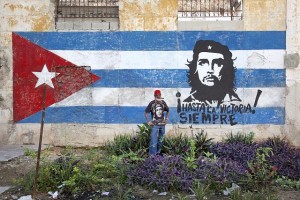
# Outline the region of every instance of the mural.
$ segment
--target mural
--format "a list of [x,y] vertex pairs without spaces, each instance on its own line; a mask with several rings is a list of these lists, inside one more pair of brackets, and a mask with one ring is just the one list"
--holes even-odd
[[[250,104],[245,105],[241,104],[241,100],[236,92],[235,81],[235,75],[236,67],[234,67],[234,59],[232,58],[232,54],[228,47],[212,40],[198,40],[195,45],[193,51],[193,59],[188,62],[189,71],[187,75],[191,88],[190,95],[180,105],[180,100],[178,101],[177,110],[180,116],[180,123],[217,123],[218,120],[220,124],[229,124],[234,125],[238,123],[234,121],[234,116],[236,112],[243,113],[255,113]],[[259,97],[262,91],[258,89],[258,92],[254,107],[256,106]],[[176,97],[180,97],[181,94],[178,92]]]
[[153,99],[153,91],[158,88],[163,92],[165,100],[170,108],[170,115],[169,122],[175,124],[222,124],[226,125],[247,124],[284,124],[285,112],[284,104],[285,94],[285,71],[284,67],[285,43],[285,31],[186,31],[180,32],[172,31],[166,32],[150,31],[132,32],[13,32],[13,51],[14,121],[18,123],[40,123],[42,104],[42,83],[46,83],[47,90],[46,101],[46,113],[45,123],[92,123],[115,124],[140,124],[145,122],[143,112],[149,99]]

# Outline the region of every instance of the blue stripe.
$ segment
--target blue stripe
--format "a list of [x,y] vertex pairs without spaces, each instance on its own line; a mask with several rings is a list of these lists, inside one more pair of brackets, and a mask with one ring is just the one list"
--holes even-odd
[[[92,87],[109,87],[113,88],[122,87],[127,87],[142,88],[146,87],[163,88],[189,88],[187,76],[186,76],[188,70],[180,69],[121,69],[119,70],[92,70],[92,74],[93,73],[101,77],[101,80],[94,83]],[[285,87],[286,83],[286,78],[285,69],[238,69],[236,73],[236,87],[240,88],[263,87]]]
[[[116,124],[138,124],[145,123],[145,119],[143,114],[145,107],[136,107],[106,106],[87,106],[81,107],[77,106],[75,107],[50,107],[46,109],[45,123],[93,123]],[[233,120],[239,124],[284,124],[284,119],[285,109],[281,107],[271,107],[269,108],[256,108],[255,114],[246,113],[240,114],[236,114]],[[19,123],[40,123],[41,117],[41,112],[40,112],[18,122]],[[176,108],[170,108],[170,121],[172,124],[176,124],[180,122],[180,119],[178,113],[176,113]],[[220,124],[220,120],[217,120],[216,124]],[[229,120],[227,117],[227,122]]]
[[36,44],[44,48],[51,50],[103,50],[144,51],[151,51],[156,50],[165,51],[188,50],[192,50],[196,40],[214,40],[228,46],[230,50],[252,50],[275,49],[286,49],[286,31],[176,31],[133,31],[135,32],[128,31],[124,32],[118,31],[116,32],[15,32],[18,34]]

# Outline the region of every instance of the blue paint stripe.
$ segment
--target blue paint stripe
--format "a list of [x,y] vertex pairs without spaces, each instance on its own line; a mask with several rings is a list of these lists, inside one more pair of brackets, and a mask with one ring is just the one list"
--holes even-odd
[[[81,107],[77,106],[75,107],[50,107],[46,109],[45,123],[93,123],[116,124],[138,124],[145,123],[145,119],[143,114],[145,107],[139,107],[97,106],[98,107],[89,106]],[[233,120],[239,124],[284,124],[285,118],[285,109],[281,107],[270,107],[268,108],[256,108],[255,114],[246,113],[240,114],[236,114]],[[40,123],[41,115],[41,111],[19,122],[20,123]],[[174,124],[179,123],[180,119],[178,113],[176,113],[176,108],[170,108],[170,122]],[[220,124],[220,120],[216,120],[216,124]]]
[[196,40],[214,40],[228,46],[230,50],[248,50],[271,49],[286,49],[286,31],[182,31],[175,32],[177,31],[128,31],[124,32],[118,31],[116,32],[15,32],[18,34],[36,44],[44,48],[51,50],[111,50],[134,51],[149,51],[158,50],[165,51],[188,50],[192,50]]
[[[127,87],[142,88],[146,87],[163,88],[188,88],[190,87],[187,82],[187,70],[181,69],[120,69],[118,70],[92,70],[92,74],[93,73],[101,77],[101,81],[98,81],[93,84],[93,87],[109,87],[113,88],[122,87]],[[285,69],[238,69],[236,73],[236,87],[240,88],[263,87],[285,87],[286,83],[286,78]]]

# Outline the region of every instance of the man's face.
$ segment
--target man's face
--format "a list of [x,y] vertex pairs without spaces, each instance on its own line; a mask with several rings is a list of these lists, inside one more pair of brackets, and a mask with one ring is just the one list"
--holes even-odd
[[161,99],[161,94],[159,94],[155,95],[156,102],[157,101],[159,101],[160,103]]
[[156,115],[159,117],[161,117],[163,112],[162,109],[163,108],[159,105],[157,105],[156,110]]
[[197,64],[197,68],[196,72],[198,72],[199,79],[203,85],[210,86],[215,86],[216,83],[221,80],[222,76],[221,76],[220,72],[223,67],[224,60],[224,56],[222,54],[218,53],[204,52],[200,52],[198,58]]

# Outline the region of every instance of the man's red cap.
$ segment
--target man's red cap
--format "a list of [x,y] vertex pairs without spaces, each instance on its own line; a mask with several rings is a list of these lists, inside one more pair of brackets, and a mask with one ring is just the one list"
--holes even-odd
[[161,95],[161,91],[159,90],[155,90],[154,92],[154,96]]

